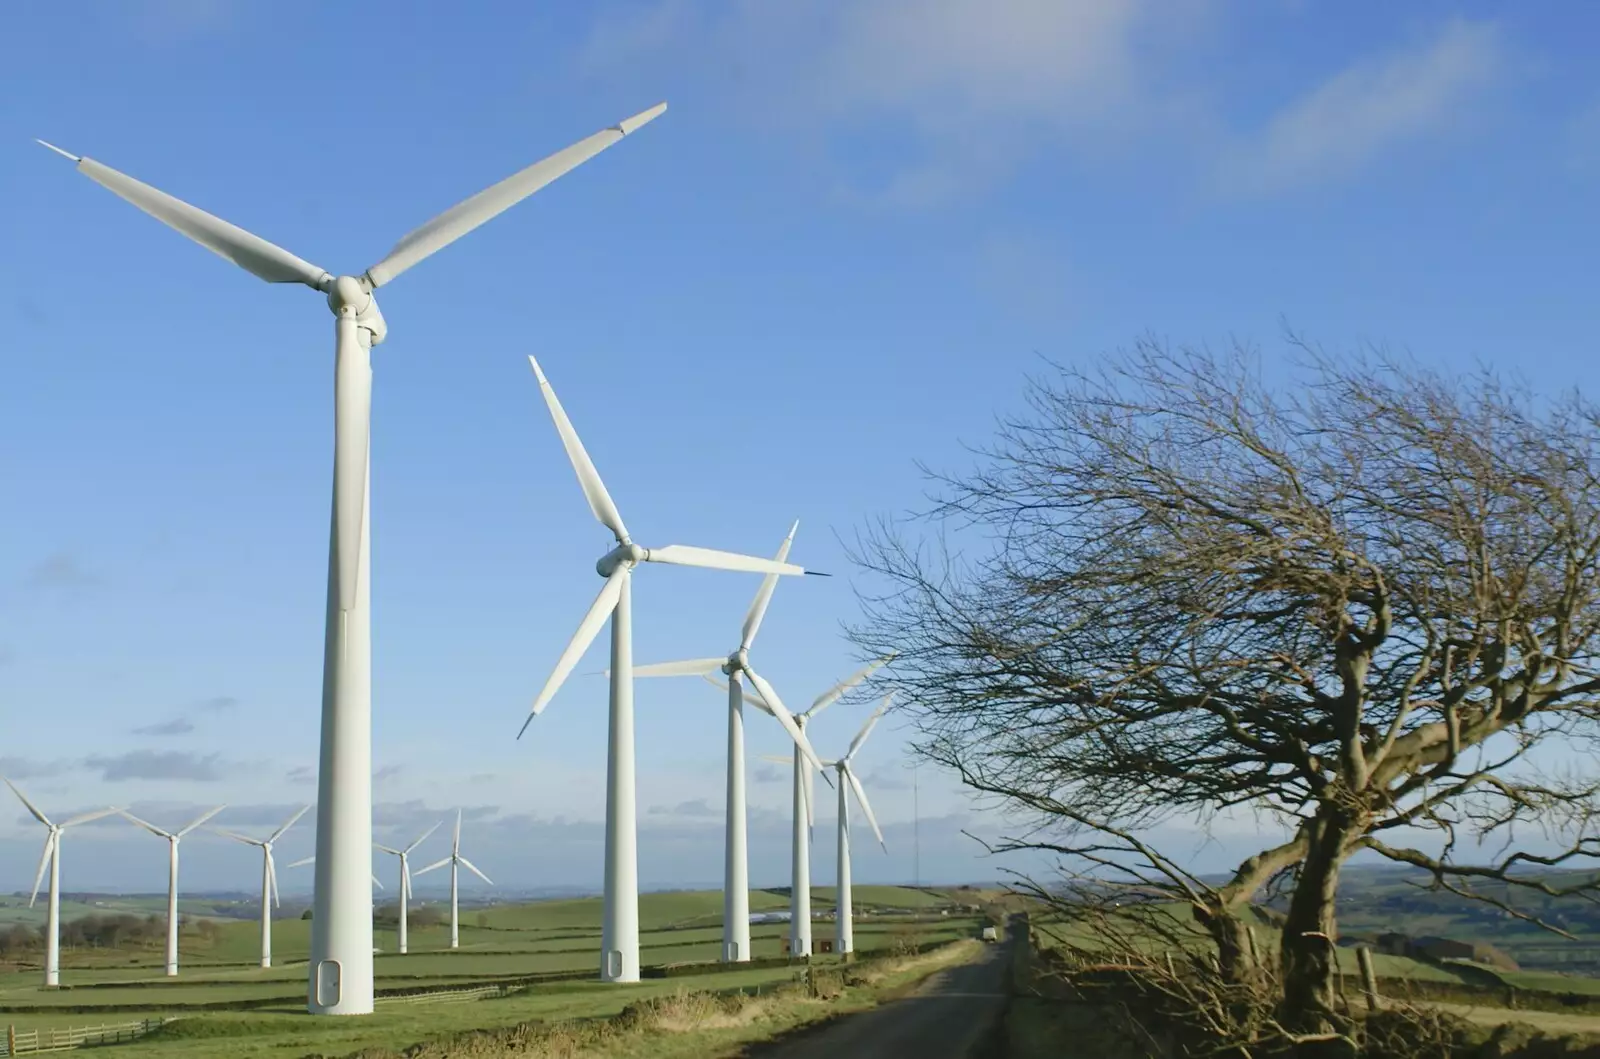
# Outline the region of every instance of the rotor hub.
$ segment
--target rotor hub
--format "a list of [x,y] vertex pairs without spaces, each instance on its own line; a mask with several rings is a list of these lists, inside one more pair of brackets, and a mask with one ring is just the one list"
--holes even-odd
[[602,577],[608,578],[623,564],[633,565],[648,558],[648,550],[629,541],[620,544],[596,562],[597,573]]
[[335,278],[328,289],[328,304],[333,313],[342,319],[353,319],[357,326],[368,334],[370,345],[377,345],[383,341],[387,333],[387,326],[375,299],[369,282],[364,279],[346,275]]
[[328,292],[328,304],[335,315],[359,317],[373,302],[370,289],[355,277],[344,275],[336,278]]

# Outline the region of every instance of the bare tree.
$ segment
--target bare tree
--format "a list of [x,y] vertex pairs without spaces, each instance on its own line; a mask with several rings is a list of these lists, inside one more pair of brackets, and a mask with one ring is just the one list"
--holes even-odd
[[[1300,1035],[1336,1033],[1334,893],[1343,861],[1362,849],[1426,869],[1437,885],[1532,918],[1515,900],[1519,890],[1588,894],[1589,875],[1558,886],[1549,870],[1600,853],[1593,817],[1600,783],[1541,764],[1540,744],[1559,749],[1600,736],[1596,632],[1600,622],[1600,411],[1576,394],[1544,402],[1486,373],[1453,379],[1383,357],[1335,359],[1297,343],[1297,393],[1275,392],[1249,353],[1174,352],[1148,341],[1090,374],[1062,368],[1030,384],[1028,415],[1005,422],[970,474],[936,476],[936,496],[920,522],[881,525],[864,539],[858,560],[888,581],[853,636],[868,654],[899,653],[882,677],[919,721],[922,752],[1039,823],[1010,846],[1051,850],[1101,884],[1186,903],[1216,944],[1220,972],[1235,980],[1251,971],[1243,911],[1273,878],[1285,879],[1289,899],[1279,959],[1283,1024]],[[1213,886],[1194,878],[1147,840],[1159,825],[1210,821],[1219,813],[1269,816],[1285,836],[1239,864],[1231,879]],[[1456,854],[1466,839],[1502,841],[1498,855],[1469,862]]]

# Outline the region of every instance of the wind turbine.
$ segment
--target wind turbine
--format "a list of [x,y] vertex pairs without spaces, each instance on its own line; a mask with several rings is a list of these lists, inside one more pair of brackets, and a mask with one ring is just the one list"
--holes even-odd
[[450,888],[451,896],[450,949],[458,949],[458,918],[459,914],[458,895],[458,873],[460,867],[465,867],[489,885],[494,885],[490,879],[466,858],[460,854],[460,841],[462,814],[458,808],[453,838],[452,851],[449,856],[419,870],[416,874],[420,875],[447,865],[451,867]]
[[359,876],[371,872],[371,704],[369,458],[372,347],[383,341],[388,331],[372,291],[658,117],[667,107],[663,103],[599,132],[528,167],[448,209],[401,239],[383,259],[359,276],[335,276],[280,247],[92,159],[39,142],[76,163],[79,171],[159,220],[268,283],[300,283],[324,294],[335,317],[335,445],[322,705],[322,739],[318,777],[317,860],[307,1008],[314,1014],[369,1014],[373,1011],[372,898]]
[[271,908],[278,903],[278,888],[272,851],[273,844],[299,820],[312,807],[307,805],[297,811],[265,840],[257,839],[225,829],[217,828],[218,833],[243,843],[259,847],[263,853],[262,898],[261,921],[261,968],[271,968]]
[[[741,677],[748,677],[758,689],[773,690],[751,667],[748,656],[776,587],[778,575],[770,572],[763,580],[745,616],[738,648],[725,658],[708,658],[660,663],[635,667],[634,676],[710,676],[719,670],[727,676],[728,712],[725,833],[724,913],[722,958],[723,962],[745,962],[751,960],[747,839],[747,820],[744,751],[743,690]],[[785,562],[799,524],[795,522],[779,548],[773,561]],[[791,726],[799,739],[795,746],[797,756],[810,750],[797,724]],[[770,693],[760,704],[770,713],[765,703],[776,696]]]
[[[792,826],[791,922],[790,939],[792,956],[809,956],[812,949],[809,857],[814,797],[813,767],[821,770],[822,764],[814,755],[802,756],[798,748],[789,761],[793,768]],[[894,656],[890,655],[872,662],[819,695],[804,712],[794,715],[794,721],[802,731],[811,719]],[[757,685],[760,697],[752,696],[749,700],[758,707],[771,712],[776,697],[774,689],[763,681]],[[786,759],[775,756],[763,756],[776,763],[786,763]]]
[[176,976],[178,972],[178,937],[179,925],[177,903],[177,885],[179,860],[178,847],[181,839],[220,812],[226,806],[217,806],[203,814],[175,832],[166,831],[126,811],[122,811],[121,815],[133,823],[167,840],[169,847],[169,885],[167,909],[166,976]]
[[41,857],[29,903],[30,909],[34,904],[48,864],[50,875],[50,886],[47,902],[45,985],[51,987],[59,986],[60,894],[60,848],[65,829],[119,812],[118,808],[108,808],[74,816],[57,825],[44,815],[10,780],[5,779],[7,785],[36,819],[49,829]]
[[[597,562],[596,570],[606,580],[534,703],[518,737],[558,691],[609,616],[611,621],[610,701],[605,872],[601,979],[616,982],[639,981],[637,853],[633,717],[633,676],[631,620],[631,575],[642,561],[767,574],[796,575],[808,573],[802,567],[778,561],[686,545],[645,548],[634,543],[610,495],[536,359],[528,357],[566,451],[595,517],[613,533],[617,545]],[[809,759],[818,761],[795,721],[779,703],[774,712]]]
[[439,823],[435,823],[410,844],[402,849],[398,849],[375,843],[375,848],[398,857],[400,866],[400,879],[398,917],[398,950],[400,954],[406,954],[408,950],[408,927],[407,923],[408,901],[411,891],[411,875],[409,867],[409,855],[438,828]]
[[843,757],[835,761],[824,761],[824,767],[835,769],[839,773],[837,816],[837,886],[836,951],[844,955],[853,951],[853,916],[849,814],[847,788],[852,792],[885,853],[886,845],[859,778],[852,769],[851,762],[891,702],[893,694],[886,696],[851,743]]

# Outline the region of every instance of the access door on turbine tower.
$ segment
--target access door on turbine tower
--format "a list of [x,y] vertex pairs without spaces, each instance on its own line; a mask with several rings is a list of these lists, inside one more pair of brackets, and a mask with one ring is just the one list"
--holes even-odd
[[314,1003],[323,1007],[331,1007],[340,1003],[341,989],[341,966],[339,961],[330,959],[319,962],[314,980],[316,992]]

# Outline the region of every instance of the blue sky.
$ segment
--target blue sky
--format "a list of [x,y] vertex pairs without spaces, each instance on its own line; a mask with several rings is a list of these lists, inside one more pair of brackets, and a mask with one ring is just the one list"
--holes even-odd
[[[667,116],[384,289],[391,338],[376,351],[373,487],[376,802],[389,839],[467,805],[477,864],[515,885],[599,885],[605,682],[577,676],[520,744],[511,737],[598,584],[592,565],[609,541],[587,512],[525,362],[538,355],[638,538],[770,553],[797,517],[796,561],[849,576],[843,545],[868,518],[916,506],[923,488],[913,461],[960,467],[1042,355],[1081,364],[1148,331],[1181,343],[1256,342],[1273,362],[1282,319],[1331,348],[1383,341],[1428,363],[1524,370],[1541,389],[1594,385],[1596,182],[1600,177],[1600,76],[1582,50],[1600,24],[1591,5],[1068,2],[651,2],[584,5],[323,5],[315,16],[260,2],[10,5],[0,21],[0,356],[0,765],[50,810],[119,802],[171,820],[216,801],[239,806],[220,819],[258,829],[313,796],[331,453],[331,317],[308,290],[263,285],[129,207],[32,142],[36,135],[100,160],[242,225],[335,272],[360,272],[408,230],[491,181],[664,98]],[[722,717],[717,692],[693,681],[639,686],[641,874],[648,885],[714,884],[720,876]],[[781,585],[754,656],[787,699],[804,701],[857,664],[838,630],[854,613],[851,576]],[[652,568],[635,585],[638,660],[717,654],[732,648],[753,578]],[[1002,823],[923,770],[922,876],[954,880],[997,875],[961,828],[993,833]],[[911,800],[901,732],[886,723],[861,758],[891,849],[857,856],[858,880],[909,879]],[[157,886],[163,869],[154,841],[109,825],[68,844],[67,887]],[[788,786],[764,770],[753,781],[753,879],[770,885],[786,878]],[[252,886],[253,850],[195,842],[189,884]],[[26,885],[39,836],[0,810],[0,890]],[[868,706],[850,703],[820,718],[813,735],[824,755],[849,741]],[[832,876],[831,802],[818,826],[817,878]],[[752,717],[751,753],[782,751],[781,731]],[[1222,834],[1195,857],[1220,864],[1244,836]]]

